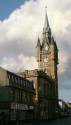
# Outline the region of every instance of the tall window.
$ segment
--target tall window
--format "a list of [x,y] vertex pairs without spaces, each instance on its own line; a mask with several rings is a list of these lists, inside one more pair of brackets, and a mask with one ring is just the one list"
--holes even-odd
[[14,82],[14,76],[12,76],[12,82]]
[[47,96],[47,83],[44,83],[44,95]]
[[19,102],[20,94],[18,90],[17,95],[17,102]]
[[10,95],[11,102],[14,102],[15,100],[15,91],[16,90],[12,89],[11,88]]
[[42,92],[42,87],[43,86],[39,85],[39,92],[40,96]]
[[10,74],[8,74],[9,81],[11,79]]
[[22,94],[22,102],[25,103],[26,103],[26,93],[24,91]]
[[20,92],[20,101],[22,104],[22,92]]
[[15,81],[17,84],[17,78],[15,76]]
[[33,95],[33,94],[31,94],[31,104],[33,104],[33,98],[34,100]]
[[19,91],[17,93],[17,100],[18,102],[22,102],[22,93],[23,92]]
[[22,78],[21,80],[21,86],[23,83]]
[[18,77],[18,84],[20,84],[20,79]]

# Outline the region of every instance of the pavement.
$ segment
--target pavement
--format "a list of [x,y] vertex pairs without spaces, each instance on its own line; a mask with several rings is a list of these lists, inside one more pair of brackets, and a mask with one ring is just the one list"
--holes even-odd
[[71,125],[71,117],[68,117],[64,118],[55,120],[51,120],[39,121],[39,120],[34,122],[34,121],[30,123],[31,122],[27,123],[20,124],[22,125]]
[[[67,117],[65,118],[53,120],[44,120],[38,121],[40,120],[34,121],[34,120],[30,122],[26,121],[29,123],[22,122],[24,123],[18,124],[20,123],[10,124],[13,125],[71,125],[71,117]],[[0,125],[4,125],[6,124],[1,124],[0,122]],[[8,124],[7,123],[7,125],[8,125]]]
[[[56,120],[52,120],[42,123],[37,124],[39,125],[71,125],[71,117],[69,117],[65,118]],[[36,125],[36,124],[35,123],[35,125]]]

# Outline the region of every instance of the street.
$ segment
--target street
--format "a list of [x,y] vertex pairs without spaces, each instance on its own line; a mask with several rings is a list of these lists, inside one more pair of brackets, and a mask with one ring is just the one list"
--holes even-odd
[[57,120],[45,121],[47,122],[36,124],[39,125],[71,125],[71,117],[66,117],[68,118],[65,118]]
[[22,125],[71,125],[71,117],[65,117],[67,118],[57,119],[59,120],[54,120],[42,121],[38,121],[30,123],[19,124]]
[[[54,120],[46,120],[42,121],[44,120],[38,121],[40,120],[36,121],[34,121],[28,122],[29,121],[25,122],[19,123],[8,124],[11,125],[71,125],[71,117],[67,117],[65,118]],[[0,123],[0,125],[6,125],[2,123],[3,124]]]

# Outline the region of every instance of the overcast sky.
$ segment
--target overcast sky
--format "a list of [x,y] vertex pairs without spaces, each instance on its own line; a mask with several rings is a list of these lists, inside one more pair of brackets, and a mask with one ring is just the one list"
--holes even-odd
[[22,71],[26,69],[33,69],[37,68],[37,64],[35,56],[35,48],[38,37],[38,33],[39,35],[39,37],[42,38],[42,30],[44,25],[45,7],[46,5],[47,7],[47,12],[50,26],[52,30],[52,34],[53,34],[57,44],[59,52],[59,63],[58,67],[59,87],[59,98],[60,98],[67,102],[71,102],[71,0],[61,0],[63,1],[57,0],[15,0],[9,1],[11,0],[3,0],[1,1],[0,2],[0,66],[4,68],[13,72],[16,71],[14,72]]

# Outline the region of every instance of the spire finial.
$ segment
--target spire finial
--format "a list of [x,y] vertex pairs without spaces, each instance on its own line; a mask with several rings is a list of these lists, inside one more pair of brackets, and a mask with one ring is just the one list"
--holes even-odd
[[45,6],[45,15],[47,15],[47,6]]
[[45,6],[45,11],[47,14],[47,6]]

